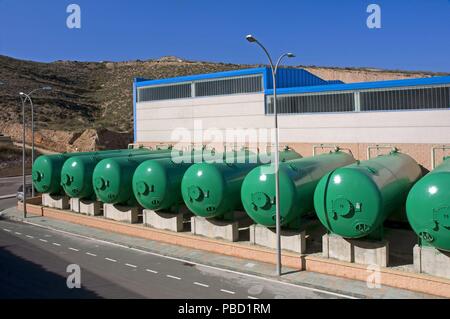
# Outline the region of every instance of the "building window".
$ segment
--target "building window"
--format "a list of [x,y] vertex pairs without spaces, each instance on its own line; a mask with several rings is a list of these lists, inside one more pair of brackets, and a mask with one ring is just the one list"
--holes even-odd
[[256,76],[252,76],[240,77],[225,79],[212,80],[195,82],[195,95],[199,97],[235,94],[247,93],[260,92],[263,90],[262,85],[262,78],[261,74]]
[[[334,94],[316,94],[284,96],[277,96],[277,109],[278,113],[290,114],[307,113],[345,112],[351,112],[355,110],[355,101],[353,93],[336,93]],[[266,113],[271,114],[273,113],[273,96],[270,96],[266,112]]]
[[138,88],[138,94],[137,101],[140,102],[152,101],[172,99],[190,98],[192,96],[191,87],[191,83],[187,83],[183,84],[180,84],[161,86],[148,87]]
[[432,88],[406,89],[385,90],[379,91],[360,92],[361,103],[361,111],[378,111],[401,110],[426,109],[441,109],[450,108],[450,87],[434,87]]

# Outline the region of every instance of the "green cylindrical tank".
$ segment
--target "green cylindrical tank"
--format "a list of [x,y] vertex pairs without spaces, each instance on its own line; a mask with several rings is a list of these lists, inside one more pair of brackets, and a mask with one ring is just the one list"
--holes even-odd
[[139,155],[131,157],[120,157],[103,159],[96,165],[92,175],[92,180],[94,191],[98,199],[105,203],[116,204],[120,204],[132,206],[138,204],[133,193],[132,184],[133,175],[137,167],[142,163],[148,160],[160,158],[169,158],[179,151],[173,150],[170,152],[165,152],[158,154]]
[[80,156],[91,155],[91,156],[103,154],[113,154],[122,152],[125,150],[110,150],[106,151],[85,152],[71,153],[65,153],[49,155],[42,155],[35,159],[32,169],[32,177],[33,183],[37,191],[41,193],[60,194],[63,190],[61,186],[61,170],[63,165],[66,160],[74,156]]
[[77,198],[94,199],[95,194],[92,183],[92,177],[95,166],[102,160],[107,158],[122,157],[131,157],[141,155],[154,155],[158,157],[161,155],[167,156],[170,150],[130,149],[126,149],[119,152],[111,153],[101,153],[92,155],[74,156],[66,160],[61,170],[61,185],[68,196]]
[[314,204],[317,215],[324,226],[331,232],[346,238],[361,238],[370,234],[374,235],[381,229],[384,222],[389,215],[401,209],[405,203],[408,192],[421,175],[421,167],[408,155],[393,151],[388,154],[337,169],[323,177],[317,186],[314,196]]
[[[198,161],[211,160],[213,156],[216,158],[214,150],[211,154],[206,150],[202,151],[194,151],[189,155],[181,154],[176,158],[169,158],[150,160],[145,161],[138,166],[133,176],[133,180],[132,185],[134,194],[139,204],[145,208],[156,211],[161,210],[167,210],[171,208],[178,208],[179,204],[183,202],[181,194],[181,181],[184,174],[189,167]],[[223,154],[216,154],[219,158],[223,158]]]
[[[247,173],[261,164],[260,156],[251,153],[249,158],[244,161],[240,156],[234,164],[231,160],[224,163],[216,163],[212,164],[206,163],[195,164],[188,169],[184,175],[182,180],[181,189],[183,199],[187,207],[195,214],[199,216],[208,218],[221,217],[228,213],[232,212],[241,206],[240,195],[240,191],[242,183]],[[299,154],[289,149],[280,152],[280,162],[302,157]]]
[[[356,161],[349,153],[338,151],[316,156],[298,159],[283,163],[280,163],[279,171],[280,207],[280,217],[281,225],[296,228],[300,226],[300,219],[306,213],[313,211],[313,197],[315,188],[320,179],[327,173],[339,167],[346,166]],[[257,223],[269,227],[276,227],[276,215],[275,204],[276,200],[275,187],[275,172],[267,166],[261,166],[252,170],[246,177],[242,185],[241,194],[241,199],[244,207],[248,215]]]
[[406,204],[407,216],[411,226],[419,237],[422,244],[431,245],[441,250],[450,251],[450,157],[447,157],[443,163],[416,183],[409,193]]

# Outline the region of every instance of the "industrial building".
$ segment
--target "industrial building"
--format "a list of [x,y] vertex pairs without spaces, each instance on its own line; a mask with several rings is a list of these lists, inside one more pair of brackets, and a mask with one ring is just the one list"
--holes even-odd
[[[340,81],[326,81],[302,69],[284,68],[277,73],[277,85],[280,143],[289,145],[304,156],[311,155],[313,144],[333,144],[350,149],[357,159],[366,159],[368,145],[386,144],[398,147],[402,151],[409,154],[429,170],[432,166],[430,152],[431,148],[450,142],[450,76],[345,84]],[[274,124],[272,113],[273,86],[270,68],[255,68],[241,70],[154,80],[134,79],[134,139],[136,144],[151,145],[159,143],[174,143],[172,132],[179,127],[194,131],[196,123],[201,123],[201,129],[215,128],[221,130],[232,128],[272,128]],[[236,144],[236,140],[224,140],[228,143]]]

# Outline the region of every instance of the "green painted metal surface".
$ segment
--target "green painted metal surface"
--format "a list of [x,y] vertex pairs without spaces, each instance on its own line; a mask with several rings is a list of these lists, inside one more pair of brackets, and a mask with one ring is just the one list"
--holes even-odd
[[61,184],[65,192],[68,196],[83,199],[95,199],[95,194],[92,183],[93,172],[96,165],[103,159],[119,157],[131,157],[139,155],[161,154],[165,154],[171,150],[151,150],[142,148],[144,149],[126,149],[113,153],[103,153],[91,155],[73,156],[66,160],[61,170]]
[[160,158],[169,158],[178,151],[173,150],[173,151],[162,152],[154,154],[137,155],[132,157],[121,157],[102,159],[95,167],[92,176],[92,180],[94,191],[98,199],[104,203],[117,204],[121,204],[131,206],[135,206],[137,202],[132,189],[132,181],[133,175],[137,167],[142,163],[148,160]]
[[223,154],[211,150],[204,150],[191,152],[189,156],[182,152],[177,158],[169,158],[150,160],[145,161],[138,166],[133,176],[132,186],[134,194],[139,204],[145,208],[156,211],[163,210],[178,209],[179,205],[183,203],[181,192],[181,180],[187,169],[196,162],[202,162],[206,160],[223,159]]
[[406,204],[407,216],[411,226],[420,239],[420,242],[425,245],[430,245],[442,250],[450,251],[450,157],[445,159],[443,163],[416,183],[409,193]]
[[[187,207],[195,214],[199,216],[208,218],[221,217],[241,207],[240,194],[241,185],[247,173],[264,162],[271,158],[271,156],[266,157],[261,154],[257,155],[250,152],[248,156],[237,156],[235,161],[229,160],[225,163],[199,163],[192,166],[187,170],[182,179],[181,190],[183,199]],[[291,150],[280,151],[280,162],[302,157],[299,154]]]
[[91,156],[107,154],[113,154],[122,152],[124,150],[111,150],[107,151],[86,152],[70,153],[65,153],[50,155],[42,155],[37,158],[36,159],[33,165],[32,172],[32,180],[35,187],[38,192],[42,193],[59,194],[63,193],[63,190],[61,186],[61,170],[66,160],[74,156]]
[[331,232],[346,238],[359,238],[374,234],[381,229],[384,222],[388,216],[402,208],[405,203],[409,191],[413,185],[421,176],[421,167],[408,155],[393,151],[389,154],[385,155],[337,169],[323,177],[317,186],[314,196],[314,204],[317,215],[324,226]]
[[[299,227],[301,217],[306,213],[313,211],[313,196],[315,188],[320,179],[327,173],[339,167],[345,166],[355,162],[353,156],[339,151],[326,154],[294,160],[280,164],[279,175],[280,199],[280,218],[282,226],[295,227]],[[275,205],[276,201],[275,186],[275,174],[273,168],[267,165],[254,168],[246,177],[243,183],[241,191],[241,197],[243,205],[248,215],[257,223],[269,227],[275,227]]]

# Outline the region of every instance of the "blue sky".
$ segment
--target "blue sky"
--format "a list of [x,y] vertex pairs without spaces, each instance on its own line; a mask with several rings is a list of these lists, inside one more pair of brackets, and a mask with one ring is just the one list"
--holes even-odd
[[[175,55],[185,59],[237,63],[265,63],[266,59],[257,47],[246,42],[243,37],[249,33],[256,35],[275,56],[286,51],[296,52],[297,58],[289,62],[293,64],[349,67],[362,66],[391,69],[424,70],[450,72],[450,0],[280,0],[276,1],[252,0],[130,0],[126,1],[114,0],[41,0],[37,1],[9,0],[0,0],[0,54],[36,61],[70,60],[91,61],[111,60],[116,61],[155,58],[166,55]],[[367,14],[366,9],[371,2],[381,5],[382,29],[369,29],[366,25]],[[71,2],[81,6],[81,29],[67,29],[66,24],[66,8]]]

